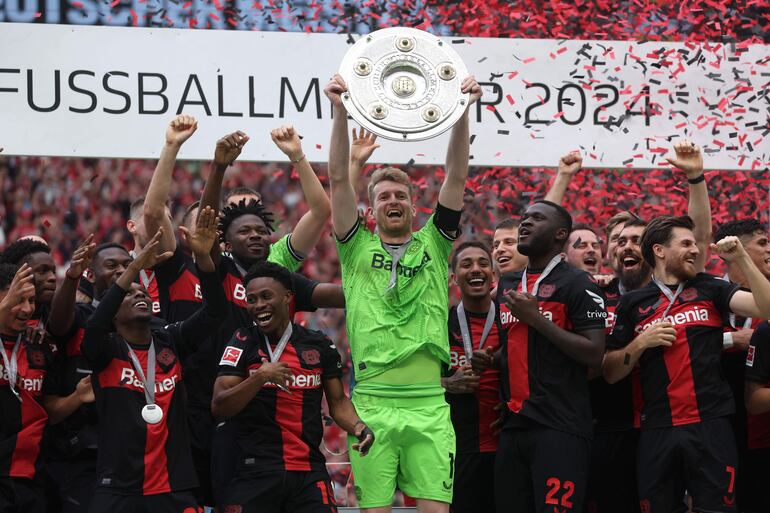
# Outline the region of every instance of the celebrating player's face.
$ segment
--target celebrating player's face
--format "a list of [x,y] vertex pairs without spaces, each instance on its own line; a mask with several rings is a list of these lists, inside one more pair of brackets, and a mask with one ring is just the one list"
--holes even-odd
[[55,293],[56,287],[56,268],[53,259],[49,253],[41,252],[30,254],[25,261],[32,268],[36,293],[36,302],[42,304],[47,304],[51,302]]
[[[552,250],[555,243],[558,230],[554,220],[556,214],[553,210],[552,206],[542,203],[536,203],[527,208],[522,216],[519,228],[519,235],[517,248],[520,253],[527,256],[532,256],[546,253]],[[564,244],[563,239],[560,244]]]
[[491,291],[493,278],[492,263],[487,252],[480,248],[476,247],[467,247],[460,252],[457,256],[457,263],[454,271],[455,277],[455,282],[459,287],[463,298],[473,298],[489,296]]
[[283,328],[289,319],[289,307],[291,300],[291,293],[278,281],[269,277],[261,277],[250,280],[246,287],[246,295],[247,309],[263,333],[272,333],[279,329]]
[[694,278],[697,274],[695,266],[695,262],[699,254],[699,250],[691,230],[680,227],[674,227],[672,233],[672,240],[667,244],[661,246],[667,272],[684,281]]
[[115,319],[117,324],[125,324],[140,321],[145,322],[149,322],[152,317],[152,301],[147,293],[146,289],[138,283],[132,283],[128,291],[121,304]]
[[258,216],[251,214],[245,214],[235,219],[228,228],[226,236],[226,249],[231,252],[240,260],[246,263],[252,263],[265,260],[268,254],[270,241],[269,240],[269,232],[263,220]]
[[581,229],[582,230],[575,230],[571,233],[567,243],[566,251],[568,263],[591,274],[598,274],[602,259],[601,243],[596,235],[593,231]]
[[754,263],[764,276],[770,279],[770,242],[767,233],[761,230],[757,230],[753,235],[741,237],[741,241],[746,251]]
[[133,259],[125,249],[113,247],[102,250],[96,254],[92,262],[92,267],[96,297],[98,297],[108,289],[127,268]]
[[[31,292],[23,297],[19,304],[12,308],[8,319],[6,319],[3,329],[4,334],[9,335],[15,335],[24,330],[35,311],[35,294]],[[8,289],[0,291],[0,302],[7,295]]]
[[622,284],[629,290],[633,290],[640,287],[650,276],[650,268],[643,259],[640,246],[641,236],[644,230],[644,226],[633,226],[622,229],[617,240],[615,256],[610,259],[614,261],[613,267],[617,270],[617,274]]
[[503,274],[523,269],[527,263],[527,258],[517,251],[518,239],[518,228],[502,228],[495,230],[493,238],[493,249],[492,256],[493,260],[497,265],[499,272]]
[[611,230],[608,236],[606,257],[607,259],[607,263],[614,271],[618,272],[616,253],[619,236],[624,227],[624,223],[619,223]]
[[372,206],[378,228],[381,233],[392,235],[402,235],[411,231],[414,208],[410,195],[408,187],[400,183],[388,180],[384,180],[376,184],[373,191],[374,204]]

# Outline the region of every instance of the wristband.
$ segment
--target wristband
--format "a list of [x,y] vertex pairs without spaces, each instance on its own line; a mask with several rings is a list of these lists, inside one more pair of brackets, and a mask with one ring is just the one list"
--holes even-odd
[[65,278],[69,280],[75,281],[79,281],[81,277],[81,276],[74,277],[74,278],[70,276],[66,271],[65,274]]
[[304,153],[301,157],[296,160],[290,160],[292,164],[296,164],[302,161],[306,157]]
[[733,338],[733,334],[730,332],[726,332],[724,333],[723,334],[723,348],[726,349],[733,347],[734,343]]
[[694,185],[702,182],[705,181],[705,174],[701,173],[698,177],[694,178],[688,178],[688,183],[692,185]]
[[353,428],[355,429],[357,425],[358,426],[360,424],[366,425],[364,421],[360,419],[358,419],[354,424]]

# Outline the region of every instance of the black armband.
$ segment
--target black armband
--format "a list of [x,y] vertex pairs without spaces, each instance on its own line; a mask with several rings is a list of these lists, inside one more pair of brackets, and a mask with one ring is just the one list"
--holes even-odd
[[693,178],[688,178],[688,183],[692,185],[694,185],[705,181],[705,175],[706,174],[702,173],[697,177]]
[[462,210],[456,210],[450,209],[438,203],[436,207],[434,218],[434,223],[438,229],[448,235],[450,235],[458,231],[462,213]]

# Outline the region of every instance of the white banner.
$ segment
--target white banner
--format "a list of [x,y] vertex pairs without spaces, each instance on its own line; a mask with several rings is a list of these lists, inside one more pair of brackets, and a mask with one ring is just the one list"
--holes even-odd
[[[200,129],[182,149],[179,158],[209,160],[219,136],[241,129],[252,137],[240,160],[285,161],[269,139],[269,129],[292,122],[303,136],[304,151],[312,161],[326,161],[332,110],[322,91],[356,35],[68,26],[0,23],[0,145],[8,154],[95,157],[157,158],[167,122],[180,112],[197,116]],[[581,149],[586,167],[622,167],[645,168],[657,166],[676,138],[688,137],[704,148],[708,169],[765,169],[770,161],[768,117],[770,70],[770,46],[764,45],[469,38],[447,38],[485,89],[484,99],[471,110],[472,166],[553,166],[566,151]],[[383,142],[372,161],[383,163],[443,164],[448,136],[422,143]]]

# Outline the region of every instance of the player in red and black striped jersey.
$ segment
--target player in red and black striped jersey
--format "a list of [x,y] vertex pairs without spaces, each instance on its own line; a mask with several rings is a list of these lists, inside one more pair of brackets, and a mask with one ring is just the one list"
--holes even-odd
[[4,263],[18,265],[27,264],[31,269],[34,277],[35,295],[35,311],[28,325],[35,326],[39,321],[45,326],[56,289],[56,266],[51,254],[50,246],[38,237],[23,237],[8,245],[0,256],[0,263]]
[[91,512],[152,510],[182,513],[198,507],[192,491],[197,485],[187,433],[185,406],[186,397],[180,360],[194,350],[197,343],[216,330],[226,315],[226,302],[209,253],[216,240],[216,217],[211,209],[206,209],[199,218],[195,233],[189,239],[196,257],[205,301],[200,310],[188,320],[157,329],[151,329],[152,314],[149,298],[141,284],[133,283],[142,268],[151,267],[158,258],[171,256],[155,254],[161,230],[132,261],[103,298],[88,321],[81,350],[93,368],[97,410],[99,416],[97,490],[90,507]]
[[[737,502],[740,510],[753,511],[770,510],[764,489],[766,474],[765,468],[770,444],[770,412],[757,415],[747,415],[744,393],[747,350],[754,330],[762,320],[731,315],[729,326],[725,328],[723,337],[725,349],[722,356],[722,369],[726,378],[732,389],[736,402],[736,411],[732,419],[737,441],[740,470],[736,484]],[[728,236],[735,236],[739,238],[750,258],[766,278],[770,279],[770,242],[766,229],[755,219],[740,219],[725,223],[719,227],[715,235],[715,241]],[[725,279],[746,289],[750,287],[738,266],[728,263]]]
[[2,342],[2,369],[0,373],[0,433],[0,511],[21,511],[34,513],[46,511],[45,500],[39,478],[39,471],[42,465],[41,448],[46,422],[57,423],[86,401],[93,400],[89,383],[84,383],[78,391],[66,397],[56,397],[57,386],[49,374],[54,364],[55,346],[49,343],[42,328],[30,328],[29,323],[35,310],[35,297],[34,274],[31,267],[25,263],[20,268],[12,264],[0,264],[0,338]]
[[[634,370],[632,374],[613,384],[609,384],[602,376],[595,377],[589,383],[594,424],[594,433],[586,508],[590,513],[634,513],[639,511],[639,502],[637,492],[636,457],[639,434],[641,403],[641,385],[638,371]],[[649,282],[652,270],[643,260],[639,244],[646,223],[638,218],[630,217],[616,232],[617,236],[614,242],[615,254],[611,257],[616,276],[603,290],[608,314],[605,331],[608,336],[614,327],[615,311],[621,296],[631,290],[637,289]]]
[[735,511],[735,475],[737,456],[732,430],[727,417],[734,412],[732,393],[720,370],[722,347],[722,328],[731,312],[748,316],[766,315],[770,309],[770,284],[751,261],[737,238],[728,236],[715,246],[721,257],[740,266],[752,287],[753,294],[738,290],[737,286],[697,271],[700,254],[693,232],[693,221],[688,217],[665,217],[654,219],[646,228],[641,242],[643,258],[653,267],[653,283],[623,296],[616,312],[616,323],[604,362],[604,376],[611,383],[628,375],[638,361],[641,369],[644,404],[638,466],[639,491],[642,511],[683,511],[682,497],[686,488],[692,498],[694,511]]
[[[502,324],[509,331],[501,351],[502,389],[508,410],[501,434],[495,473],[497,511],[536,511],[552,513],[554,508],[571,512],[581,512],[586,490],[592,427],[588,388],[588,368],[599,368],[604,350],[604,330],[606,313],[600,289],[587,274],[564,263],[561,254],[571,228],[571,215],[561,207],[550,202],[538,201],[526,209],[519,227],[518,250],[529,258],[529,264],[523,272],[502,276],[498,288]],[[474,355],[473,370],[486,368],[483,353],[476,351]]]
[[373,434],[359,418],[351,402],[345,395],[341,380],[342,370],[340,356],[332,342],[322,333],[308,330],[291,322],[289,307],[292,300],[293,281],[290,273],[282,266],[267,262],[254,265],[245,279],[247,299],[255,326],[238,330],[224,350],[219,363],[219,375],[215,384],[212,412],[218,418],[229,418],[241,451],[235,478],[227,486],[224,511],[279,513],[337,512],[333,492],[325,466],[325,460],[319,449],[322,437],[321,404],[325,394],[331,417],[348,433],[359,438],[358,449],[365,454],[373,441]]
[[497,351],[505,334],[499,315],[499,305],[492,300],[491,294],[494,278],[490,251],[482,242],[470,241],[459,245],[451,259],[452,279],[459,288],[461,295],[461,304],[450,309],[448,319],[450,354],[450,366],[447,377],[442,378],[456,436],[455,480],[451,509],[454,513],[494,512],[494,465],[498,444],[498,436],[493,425],[499,419],[500,393],[499,370],[490,368],[476,376],[471,370],[472,353],[477,350]]

